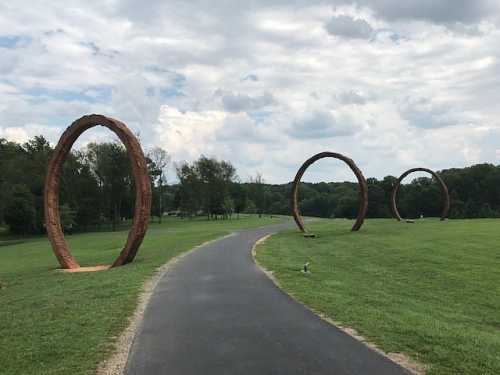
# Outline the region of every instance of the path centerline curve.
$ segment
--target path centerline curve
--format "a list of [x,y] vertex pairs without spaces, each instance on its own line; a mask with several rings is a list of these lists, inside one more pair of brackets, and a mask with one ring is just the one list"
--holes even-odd
[[410,372],[317,316],[278,288],[253,261],[251,250],[257,240],[269,234],[291,227],[291,222],[236,232],[231,236],[209,243],[179,259],[158,283],[150,299],[141,324],[132,344],[125,371],[127,375],[165,374],[186,375],[258,375],[333,374],[339,375],[368,374],[375,375],[410,374]]

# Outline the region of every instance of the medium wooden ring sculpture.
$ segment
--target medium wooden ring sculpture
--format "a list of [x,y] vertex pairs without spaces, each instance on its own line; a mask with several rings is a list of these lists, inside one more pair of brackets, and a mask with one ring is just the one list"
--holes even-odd
[[151,186],[145,158],[138,140],[125,124],[117,120],[100,115],[92,114],[78,119],[69,126],[62,135],[55,149],[49,164],[45,183],[44,200],[46,230],[54,252],[62,268],[67,269],[74,269],[80,267],[76,259],[72,256],[64,236],[60,220],[59,202],[60,177],[63,164],[75,141],[85,130],[98,125],[104,126],[115,132],[125,146],[130,159],[135,185],[136,194],[133,224],[124,247],[118,257],[110,267],[125,265],[133,260],[143,239],[146,232],[150,216],[151,202]]
[[399,190],[401,182],[406,176],[414,172],[420,171],[429,173],[437,180],[441,188],[444,199],[444,206],[441,215],[441,221],[445,220],[448,216],[449,211],[450,207],[450,199],[448,189],[446,185],[439,175],[430,169],[424,168],[418,168],[410,169],[402,174],[395,183],[392,191],[391,200],[391,209],[394,216],[400,222],[402,219],[398,210],[397,205],[397,194]]
[[301,178],[309,166],[320,159],[329,157],[341,160],[346,163],[356,176],[358,181],[360,197],[360,202],[357,219],[352,228],[352,231],[358,231],[364,222],[368,206],[368,190],[367,183],[362,173],[353,160],[341,154],[332,152],[322,152],[313,156],[304,162],[298,171],[293,182],[291,198],[292,214],[297,225],[302,232],[307,233],[302,216],[301,215],[298,204],[298,190]]

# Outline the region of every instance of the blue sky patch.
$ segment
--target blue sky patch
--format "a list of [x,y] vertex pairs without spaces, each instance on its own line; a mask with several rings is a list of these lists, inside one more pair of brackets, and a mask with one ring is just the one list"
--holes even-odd
[[165,98],[169,98],[181,96],[185,96],[185,94],[181,91],[180,87],[172,86],[171,87],[165,88],[159,90],[160,95]]
[[91,103],[100,103],[109,101],[111,99],[112,91],[111,87],[107,86],[98,86],[94,87],[90,87],[85,90],[78,91],[51,89],[40,87],[35,87],[25,90],[23,94],[30,96],[32,100],[37,101],[55,100],[66,101],[73,101]]
[[17,47],[18,45],[26,43],[30,41],[30,38],[24,36],[16,35],[0,35],[0,48],[7,48],[12,49]]
[[158,73],[163,73],[172,76],[172,84],[167,87],[159,87],[151,86],[146,89],[146,96],[151,97],[158,95],[163,98],[171,98],[181,96],[185,96],[182,90],[186,82],[186,78],[184,75],[155,66],[150,66],[146,69]]
[[273,114],[272,113],[271,111],[251,111],[249,112],[248,113],[249,117],[253,119],[256,123],[262,123]]

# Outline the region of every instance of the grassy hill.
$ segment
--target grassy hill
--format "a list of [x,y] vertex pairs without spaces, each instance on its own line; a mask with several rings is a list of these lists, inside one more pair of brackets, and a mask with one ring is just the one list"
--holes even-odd
[[[353,328],[366,338],[387,352],[403,352],[429,366],[428,374],[500,374],[500,220],[489,219],[440,221],[431,219],[419,220],[414,224],[400,223],[389,219],[368,220],[359,232],[349,232],[352,222],[345,220],[324,220],[307,223],[317,238],[305,238],[296,230],[286,231],[273,236],[258,248],[257,261],[273,273],[282,287],[300,301],[337,322]],[[304,262],[309,262],[311,271],[308,275],[300,272]]]
[[[38,374],[92,374],[100,362],[109,355],[116,338],[127,325],[127,318],[133,313],[144,281],[150,277],[157,268],[173,257],[206,241],[217,238],[237,229],[260,226],[281,220],[251,216],[243,216],[239,219],[214,221],[169,219],[162,224],[152,224],[134,262],[129,265],[106,271],[90,273],[62,273],[57,271],[58,264],[45,237],[16,238],[8,237],[4,231],[0,235],[0,374]],[[67,236],[73,253],[82,266],[111,263],[119,253],[126,239],[127,231],[82,234]]]

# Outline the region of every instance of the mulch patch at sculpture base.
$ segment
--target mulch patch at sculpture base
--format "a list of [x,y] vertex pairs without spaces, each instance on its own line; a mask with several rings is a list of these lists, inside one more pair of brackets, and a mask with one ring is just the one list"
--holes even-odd
[[70,273],[90,272],[95,272],[100,271],[107,270],[112,266],[110,265],[96,265],[98,266],[80,267],[72,269],[58,269],[59,272]]

